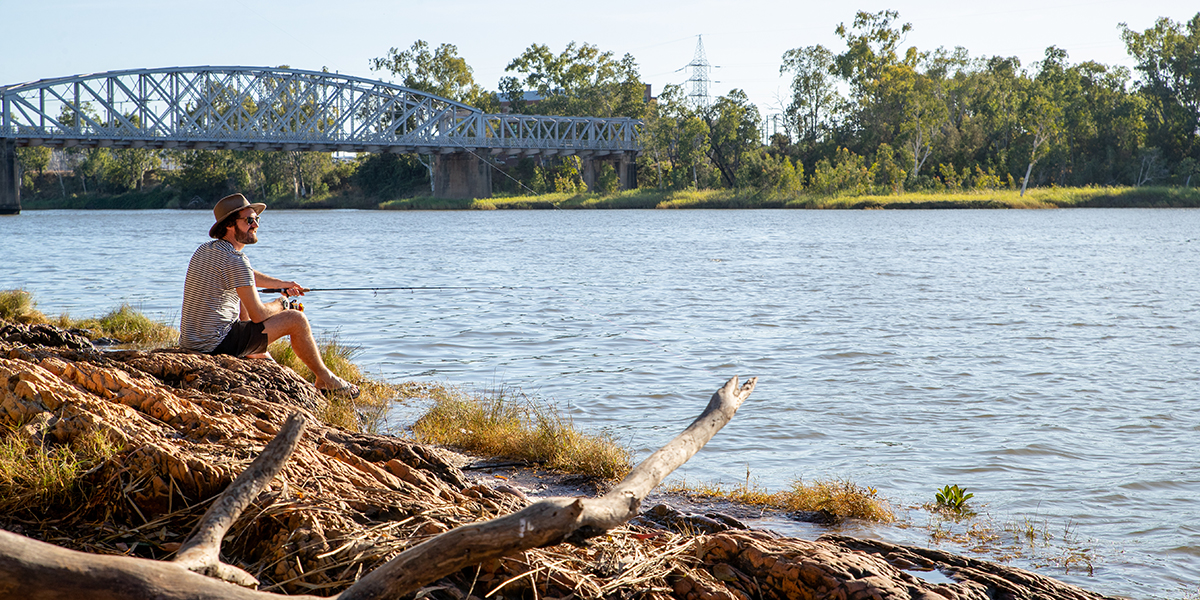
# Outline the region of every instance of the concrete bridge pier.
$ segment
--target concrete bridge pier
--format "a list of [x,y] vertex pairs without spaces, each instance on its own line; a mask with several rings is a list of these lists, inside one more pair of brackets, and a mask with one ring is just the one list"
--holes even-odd
[[9,139],[0,139],[0,215],[13,214],[20,214],[20,192],[21,182],[17,157],[15,140]]
[[594,191],[598,175],[603,164],[612,164],[618,176],[618,190],[625,190],[634,189],[636,185],[636,169],[635,156],[630,153],[623,152],[618,154],[601,156],[583,157],[582,162],[582,176],[589,191]]
[[434,197],[452,199],[491,198],[492,188],[492,167],[485,161],[470,153],[457,152],[446,154],[435,155],[434,174]]

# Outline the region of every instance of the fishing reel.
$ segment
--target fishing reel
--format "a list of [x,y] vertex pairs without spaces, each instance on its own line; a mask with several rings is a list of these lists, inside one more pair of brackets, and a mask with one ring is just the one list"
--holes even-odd
[[281,303],[284,309],[297,310],[303,312],[304,310],[304,306],[298,297],[291,297],[285,296],[281,299]]

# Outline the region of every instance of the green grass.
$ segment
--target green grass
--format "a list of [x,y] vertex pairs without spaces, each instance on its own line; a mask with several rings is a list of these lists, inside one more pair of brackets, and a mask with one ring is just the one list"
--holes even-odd
[[0,513],[13,514],[29,508],[60,504],[69,505],[84,500],[80,482],[82,476],[90,469],[115,455],[118,450],[101,432],[96,431],[78,436],[71,445],[56,445],[34,441],[23,428],[0,430]]
[[10,290],[0,290],[0,319],[25,324],[50,324],[66,329],[83,329],[91,340],[103,337],[117,340],[124,345],[145,349],[165,347],[175,345],[178,339],[178,331],[168,325],[153,321],[126,303],[99,318],[73,319],[65,314],[52,318],[36,310],[36,302],[30,293],[20,289]]
[[876,209],[1035,209],[1101,207],[1200,207],[1200,190],[1193,188],[1147,187],[1069,187],[1030,188],[1023,197],[1019,191],[1010,189],[931,192],[910,192],[893,195],[821,195],[805,193],[764,192],[753,190],[661,190],[646,188],[624,191],[609,195],[556,193],[526,196],[499,196],[485,199],[455,200],[420,197],[389,201],[379,205],[381,209],[399,210],[596,209],[714,209],[769,208],[865,210]]
[[468,394],[456,389],[443,386],[428,386],[418,395],[433,401],[428,411],[413,424],[412,431],[420,442],[449,446],[477,455],[515,459],[536,463],[557,471],[594,476],[614,481],[623,477],[630,471],[630,453],[605,435],[588,435],[575,430],[570,420],[553,407],[536,404],[533,399],[518,391],[505,389],[488,394]]
[[144,348],[157,348],[177,345],[179,332],[168,325],[153,321],[128,304],[122,304],[120,307],[98,318],[77,320],[71,322],[70,328],[84,329],[89,331],[92,338],[105,337],[116,339],[123,344]]
[[767,507],[793,512],[828,512],[839,518],[853,518],[886,523],[895,522],[895,516],[886,502],[877,496],[877,490],[859,485],[847,480],[839,479],[805,482],[800,480],[794,481],[789,489],[777,492],[770,492],[751,482],[748,471],[746,482],[728,487],[718,484],[688,484],[684,482],[675,482],[666,489],[671,492],[710,498],[718,498],[746,505]]
[[45,323],[49,320],[44,314],[36,310],[36,302],[30,293],[22,289],[0,290],[0,320],[3,320],[25,324],[34,323]]

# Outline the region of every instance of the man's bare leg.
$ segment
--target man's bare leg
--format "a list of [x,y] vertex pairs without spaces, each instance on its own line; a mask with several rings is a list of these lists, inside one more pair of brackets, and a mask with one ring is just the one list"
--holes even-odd
[[263,322],[269,343],[289,335],[292,348],[298,359],[312,371],[316,378],[316,387],[320,389],[338,389],[350,385],[328,369],[321,359],[320,352],[306,317],[301,311],[287,310],[268,318]]

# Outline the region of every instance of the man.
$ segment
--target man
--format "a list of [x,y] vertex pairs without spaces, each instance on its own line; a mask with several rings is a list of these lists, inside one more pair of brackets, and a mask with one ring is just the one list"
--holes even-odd
[[303,288],[296,282],[277,279],[253,270],[242,251],[246,245],[257,243],[258,219],[267,206],[261,203],[251,203],[241,194],[234,194],[221,199],[214,208],[215,223],[208,233],[213,240],[200,246],[191,259],[186,276],[180,330],[180,346],[185,349],[210,354],[222,354],[252,358],[271,358],[266,352],[269,343],[288,335],[295,354],[315,375],[317,388],[328,397],[338,393],[355,399],[359,394],[358,388],[333,374],[324,364],[304,312],[284,308],[282,298],[265,303],[260,300],[256,287],[283,288],[286,296],[303,295]]

